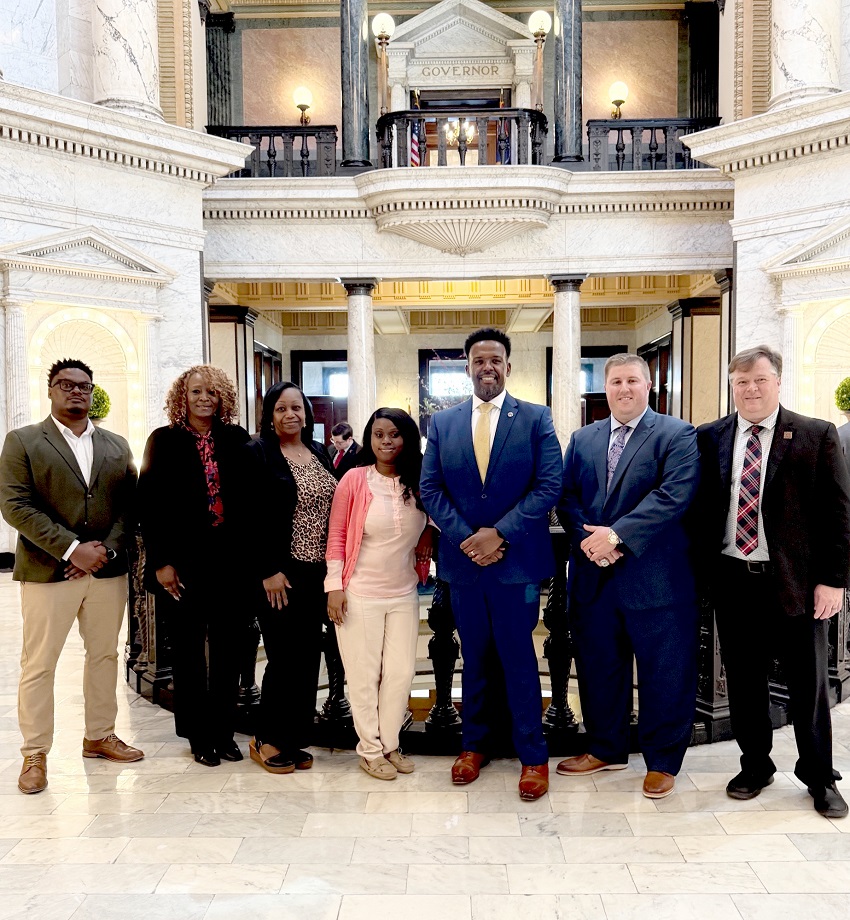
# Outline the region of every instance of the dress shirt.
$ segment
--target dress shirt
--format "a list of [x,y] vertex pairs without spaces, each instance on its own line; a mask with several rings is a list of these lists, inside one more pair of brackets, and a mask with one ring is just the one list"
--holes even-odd
[[[779,411],[778,407],[772,414],[759,423],[749,422],[738,413],[732,460],[730,505],[727,520],[723,554],[738,559],[755,562],[769,562],[769,551],[763,524],[762,506],[765,477],[769,455]],[[742,473],[745,460],[746,446],[753,424],[758,424],[761,429],[758,436],[761,444],[761,458],[758,515],[758,546],[747,556],[743,555],[736,545],[738,501]]]
[[[500,414],[506,395],[506,390],[502,390],[500,394],[489,401],[493,408],[489,411],[488,416],[490,427],[490,444],[491,450],[493,444]],[[484,401],[475,395],[472,395],[472,419],[471,430],[474,443],[475,431],[480,414],[479,407]]]
[[[91,419],[87,419],[87,427],[80,436],[75,435],[73,431],[51,415],[52,420],[70,448],[79,466],[86,484],[89,485],[93,460],[93,436],[95,429]],[[67,561],[81,542],[75,538],[61,559]]]
[[610,429],[608,449],[609,451],[620,427],[624,425],[629,429],[626,433],[624,445],[627,444],[635,429],[643,418],[647,411],[646,407],[641,414],[628,422],[622,423],[615,418],[613,414],[610,417]]

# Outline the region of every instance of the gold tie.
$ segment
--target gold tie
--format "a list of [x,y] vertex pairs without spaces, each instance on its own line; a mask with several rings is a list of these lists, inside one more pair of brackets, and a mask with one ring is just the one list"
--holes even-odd
[[478,408],[479,414],[474,433],[473,444],[474,453],[483,485],[486,478],[490,455],[490,429],[489,414],[493,407],[491,402],[482,402]]

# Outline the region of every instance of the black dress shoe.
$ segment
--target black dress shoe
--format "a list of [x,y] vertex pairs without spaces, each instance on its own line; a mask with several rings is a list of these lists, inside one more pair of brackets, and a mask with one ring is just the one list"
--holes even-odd
[[238,745],[233,739],[230,739],[216,746],[216,752],[221,759],[231,762],[236,762],[244,760],[243,755]]
[[748,800],[757,797],[763,789],[774,782],[774,777],[770,776],[765,779],[756,777],[743,771],[730,780],[726,788],[727,795],[735,799],[744,800]]
[[195,761],[205,766],[212,767],[220,766],[221,761],[218,755],[214,749],[210,748],[208,749],[199,749],[193,752]]
[[295,764],[296,769],[301,770],[311,769],[314,759],[310,753],[302,750],[297,750],[291,755],[291,759]]
[[822,815],[829,818],[839,818],[846,817],[848,813],[848,806],[834,783],[828,786],[820,788],[808,787],[807,791],[813,797],[815,810]]

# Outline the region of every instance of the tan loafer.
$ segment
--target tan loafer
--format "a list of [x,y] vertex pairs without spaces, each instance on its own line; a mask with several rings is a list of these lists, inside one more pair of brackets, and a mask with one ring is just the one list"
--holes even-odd
[[563,775],[589,775],[603,771],[614,771],[627,769],[629,764],[612,764],[602,761],[590,754],[585,754],[568,758],[560,762],[556,768],[557,773]]
[[376,779],[389,781],[397,779],[398,772],[395,766],[383,756],[380,756],[370,761],[363,757],[361,757],[359,765],[366,773]]
[[408,774],[413,773],[415,769],[415,765],[411,758],[404,754],[399,750],[387,752],[384,756],[396,769],[399,774]]
[[18,789],[25,794],[31,794],[41,792],[47,787],[46,766],[46,753],[39,752],[24,757],[22,770],[18,782]]
[[646,775],[643,784],[643,795],[648,798],[657,799],[663,798],[669,795],[674,791],[675,783],[675,776],[665,772],[657,771],[649,771]]
[[105,738],[97,740],[83,739],[83,757],[92,758],[99,757],[113,762],[124,763],[136,762],[144,758],[144,752],[126,744],[113,733]]

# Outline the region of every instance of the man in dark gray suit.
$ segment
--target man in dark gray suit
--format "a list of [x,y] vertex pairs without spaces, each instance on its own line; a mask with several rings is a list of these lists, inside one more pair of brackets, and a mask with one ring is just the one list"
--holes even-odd
[[850,421],[836,428],[848,470],[850,473]]
[[72,624],[77,620],[86,651],[83,685],[85,705],[85,734],[81,754],[125,763],[142,759],[143,752],[122,742],[114,733],[117,710],[116,687],[119,637],[127,598],[127,524],[137,478],[129,446],[125,439],[93,426],[88,416],[93,385],[91,369],[81,361],[66,359],[55,363],[47,376],[51,413],[44,421],[9,432],[0,457],[0,511],[7,522],[19,532],[13,578],[21,583],[23,635],[18,707],[24,761],[18,784],[23,793],[37,793],[47,787],[46,760],[54,738],[54,672]]

